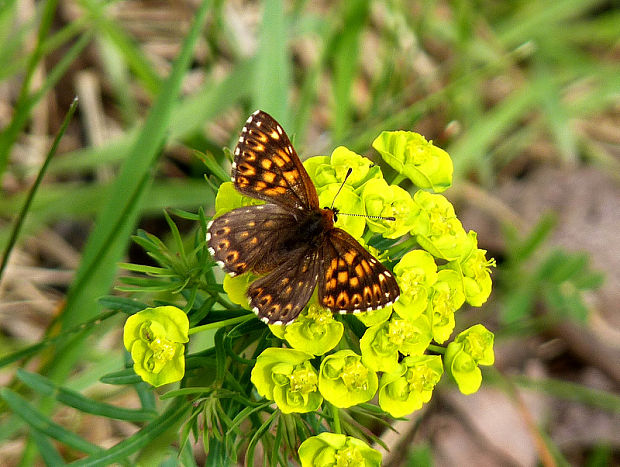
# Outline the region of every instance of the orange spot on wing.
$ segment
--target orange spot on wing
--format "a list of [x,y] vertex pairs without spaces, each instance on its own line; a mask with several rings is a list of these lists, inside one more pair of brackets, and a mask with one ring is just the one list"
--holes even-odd
[[268,183],[273,183],[276,177],[276,174],[272,172],[265,172],[261,175],[263,176],[263,180]]

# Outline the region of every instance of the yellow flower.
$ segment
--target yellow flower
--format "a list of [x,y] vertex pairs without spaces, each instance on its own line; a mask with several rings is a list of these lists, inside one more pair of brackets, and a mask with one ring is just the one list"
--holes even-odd
[[147,308],[129,317],[124,328],[124,346],[131,354],[134,364],[134,370],[143,380],[156,387],[173,382],[179,381],[184,375],[185,365],[184,352],[185,348],[184,343],[188,342],[189,321],[186,314],[181,310],[173,306],[163,306],[154,308]]

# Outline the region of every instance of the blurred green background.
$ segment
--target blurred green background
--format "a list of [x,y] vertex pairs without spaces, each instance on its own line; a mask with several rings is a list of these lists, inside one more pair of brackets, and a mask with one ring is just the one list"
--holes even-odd
[[[37,411],[101,447],[114,445],[136,430],[136,423],[103,420],[53,404],[22,389],[14,377],[18,366],[43,374],[63,386],[115,404],[134,405],[137,396],[97,382],[101,376],[124,366],[120,318],[75,329],[103,312],[96,299],[112,292],[121,260],[150,261],[129,239],[138,227],[164,237],[168,231],[163,209],[212,210],[215,192],[207,173],[231,168],[223,148],[232,148],[244,120],[257,108],[277,117],[302,157],[328,153],[341,144],[379,161],[369,145],[382,130],[413,129],[449,152],[455,163],[455,184],[445,195],[454,203],[466,229],[478,230],[480,247],[497,259],[494,294],[484,308],[461,313],[457,328],[479,321],[497,333],[497,366],[485,374],[486,387],[474,397],[459,396],[447,381],[426,410],[397,425],[401,434],[384,434],[393,451],[384,457],[387,465],[611,465],[620,463],[620,187],[620,4],[616,1],[579,0],[455,1],[198,1],[0,0],[0,247],[9,260],[0,281],[0,354],[7,355],[36,344],[45,336],[61,336],[43,353],[3,362],[0,382],[23,394]],[[1,404],[0,457],[9,465],[34,463],[45,444],[36,428]],[[54,154],[49,152],[75,96],[80,102]],[[78,450],[61,451],[69,459],[81,456]],[[207,167],[193,152],[207,153]]]

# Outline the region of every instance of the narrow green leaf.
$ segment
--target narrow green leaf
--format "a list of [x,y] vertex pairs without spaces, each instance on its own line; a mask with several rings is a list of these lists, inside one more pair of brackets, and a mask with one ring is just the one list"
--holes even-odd
[[106,374],[100,378],[100,382],[105,384],[116,385],[124,385],[137,384],[142,382],[142,379],[134,372],[133,368],[129,368],[115,372]]
[[539,98],[537,94],[538,90],[526,84],[495,107],[492,111],[488,112],[470,128],[468,132],[447,150],[454,162],[454,179],[464,176],[475,164],[485,164],[489,152],[489,148],[504,132],[506,128],[512,125],[536,104]]
[[206,166],[210,173],[214,175],[221,183],[226,182],[230,180],[229,174],[222,168],[221,164],[216,161],[212,154],[208,154],[202,153],[198,151],[194,151],[194,155]]
[[59,402],[63,404],[74,408],[82,412],[113,419],[131,421],[145,421],[154,419],[158,413],[152,410],[137,410],[118,407],[89,399],[74,391],[63,388],[55,384],[50,380],[40,375],[26,371],[22,369],[18,369],[17,376],[22,382],[32,389],[46,396],[52,396]]
[[123,56],[124,60],[132,71],[140,80],[143,86],[152,94],[156,94],[162,85],[162,81],[149,61],[132,38],[127,35],[118,25],[118,21],[107,18],[105,10],[108,4],[89,0],[80,0],[80,4],[86,9],[93,18],[93,26],[97,31],[99,36],[103,36],[113,44],[118,52]]
[[89,454],[100,454],[105,451],[97,446],[90,443],[74,433],[57,424],[40,412],[34,409],[27,401],[17,394],[7,388],[1,388],[0,395],[5,401],[11,410],[23,420],[23,421],[34,429],[76,450]]
[[125,269],[130,271],[139,272],[146,274],[160,276],[173,276],[174,274],[169,269],[158,267],[138,264],[130,263],[122,263],[118,263],[119,268]]
[[[543,216],[526,238],[522,240],[515,238],[515,243],[509,246],[508,250],[510,255],[511,261],[518,262],[526,260],[536,253],[540,247],[548,238],[557,223],[556,215],[548,214]],[[517,234],[516,230],[514,233]]]
[[185,250],[183,241],[180,233],[178,228],[174,222],[166,211],[164,211],[164,216],[167,223],[172,234],[173,239],[174,239],[178,254],[179,254],[180,258],[185,259]]
[[0,263],[0,282],[12,250],[20,233],[22,225],[29,210],[35,195],[42,181],[50,162],[56,153],[59,143],[62,138],[71,119],[77,107],[78,101],[76,97],[70,106],[58,132],[37,175],[37,177],[30,190],[23,206],[17,217],[9,240],[5,248],[2,259]]
[[287,21],[284,13],[285,9],[282,0],[264,0],[263,5],[264,9],[263,14],[257,56],[256,68],[253,74],[254,91],[252,98],[252,103],[254,110],[261,109],[273,115],[285,129],[290,126],[290,118],[288,106],[288,92],[290,84],[290,63],[288,49],[288,42]]
[[144,309],[150,307],[147,304],[136,300],[124,297],[110,296],[105,296],[98,299],[99,305],[103,307],[111,310],[118,311],[131,315],[136,313]]
[[246,461],[247,465],[254,465],[255,450],[258,443],[261,439],[263,435],[271,426],[274,421],[278,415],[278,412],[276,411],[257,429],[252,437],[249,442],[246,451]]
[[185,418],[192,405],[178,397],[171,403],[163,414],[133,435],[127,438],[103,452],[78,461],[72,464],[78,466],[106,466],[121,461],[142,448],[173,426]]
[[33,345],[17,351],[0,358],[0,368],[16,361],[34,354],[47,347],[56,343],[66,341],[73,335],[81,332],[87,329],[92,328],[109,318],[117,314],[115,310],[110,312],[106,312],[88,321],[82,323],[53,337],[47,338],[40,342]]
[[60,79],[67,71],[70,66],[89,43],[93,35],[87,32],[78,39],[62,57],[58,63],[47,76],[42,86],[31,96],[24,95],[22,99],[18,101],[13,117],[10,123],[0,134],[0,179],[3,175],[7,167],[9,153],[20,132],[28,122],[33,108],[40,100]]
[[350,127],[352,110],[351,93],[354,81],[358,73],[359,61],[359,45],[362,32],[368,18],[370,3],[365,0],[352,0],[343,4],[346,9],[343,14],[344,18],[340,33],[335,41],[333,55],[334,66],[333,89],[334,94],[333,107],[333,131],[335,140],[340,140]]
[[591,388],[575,383],[549,378],[534,379],[524,376],[513,376],[510,378],[517,386],[544,392],[554,397],[576,402],[607,411],[614,414],[620,414],[620,396],[607,391]]
[[45,435],[36,429],[32,429],[30,434],[45,464],[49,466],[57,466],[64,465],[65,461],[54,446]]

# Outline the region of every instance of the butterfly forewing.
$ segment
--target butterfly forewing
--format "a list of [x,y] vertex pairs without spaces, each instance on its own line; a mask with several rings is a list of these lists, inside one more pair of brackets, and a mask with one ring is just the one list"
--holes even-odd
[[400,292],[398,285],[392,274],[351,236],[341,229],[335,228],[330,231],[328,237],[322,247],[322,261],[324,265],[318,281],[319,285],[318,295],[320,304],[332,311],[349,313],[353,312],[368,311],[388,306],[398,299]]
[[248,293],[251,308],[257,313],[259,318],[270,324],[276,324],[287,323],[295,319],[303,309],[311,297],[318,278],[320,262],[318,258],[319,250],[311,248],[302,248],[291,252],[287,261],[266,276],[258,279],[249,286]]
[[207,241],[210,253],[222,268],[233,275],[241,274],[249,270],[258,273],[268,272],[278,266],[283,260],[279,258],[283,256],[278,240],[283,238],[282,231],[293,228],[297,220],[288,211],[276,205],[270,204],[255,206],[249,206],[233,210],[213,220],[209,227],[207,235]]
[[270,116],[266,112],[258,111],[250,116],[242,130],[238,143],[235,149],[232,176],[235,186],[240,192],[251,197],[261,199],[287,208],[304,210],[317,209],[319,205],[316,190],[282,127]]

